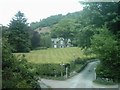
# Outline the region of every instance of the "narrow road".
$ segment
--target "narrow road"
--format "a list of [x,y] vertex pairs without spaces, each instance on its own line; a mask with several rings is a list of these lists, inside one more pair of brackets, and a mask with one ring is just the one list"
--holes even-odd
[[95,70],[95,68],[98,63],[98,61],[94,62],[89,63],[83,71],[77,75],[69,79],[62,81],[56,80],[42,79],[41,78],[41,82],[42,82],[51,87],[52,88],[116,88],[119,86],[115,85],[101,85],[93,83],[93,79],[94,81],[96,77]]

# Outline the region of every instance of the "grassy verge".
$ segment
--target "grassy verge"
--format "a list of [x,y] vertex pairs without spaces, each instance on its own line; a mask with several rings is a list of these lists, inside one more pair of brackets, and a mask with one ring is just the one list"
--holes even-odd
[[118,84],[112,81],[110,81],[103,79],[100,78],[93,81],[93,82],[98,84],[107,85],[113,85]]

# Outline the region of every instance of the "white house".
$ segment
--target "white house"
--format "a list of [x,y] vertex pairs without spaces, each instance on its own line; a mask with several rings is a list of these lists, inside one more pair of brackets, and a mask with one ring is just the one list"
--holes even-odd
[[52,44],[52,47],[55,48],[60,48],[71,47],[72,45],[71,44],[71,40],[70,39],[58,38],[52,38],[51,40]]

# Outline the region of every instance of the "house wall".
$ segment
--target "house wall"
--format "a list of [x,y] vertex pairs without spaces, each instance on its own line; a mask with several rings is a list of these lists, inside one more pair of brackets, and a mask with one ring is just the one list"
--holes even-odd
[[69,39],[65,40],[64,38],[53,38],[55,39],[51,39],[51,46],[54,48],[61,48],[70,47],[72,45],[70,44],[71,40]]

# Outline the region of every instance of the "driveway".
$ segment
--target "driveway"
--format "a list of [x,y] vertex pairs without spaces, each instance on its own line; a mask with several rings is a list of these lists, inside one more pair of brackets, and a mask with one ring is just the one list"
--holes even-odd
[[83,71],[69,79],[61,81],[57,80],[42,79],[41,79],[40,83],[41,82],[51,87],[52,88],[116,88],[119,86],[115,85],[102,85],[93,83],[93,79],[94,81],[96,77],[95,70],[95,68],[98,63],[98,61],[94,62],[89,63]]

